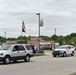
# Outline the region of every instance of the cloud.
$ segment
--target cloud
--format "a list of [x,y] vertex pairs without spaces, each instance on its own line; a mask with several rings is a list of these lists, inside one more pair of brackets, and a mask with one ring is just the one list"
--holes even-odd
[[41,31],[41,35],[43,35],[50,36],[54,34],[54,30],[56,27],[57,31],[58,36],[59,35],[63,34],[61,35],[66,35],[71,33],[74,32],[75,32],[76,18],[76,0],[0,0],[0,35],[3,36],[4,36],[4,31],[8,32],[7,33],[7,37],[19,37],[17,36],[21,35],[22,20],[24,21],[26,28],[26,33],[24,33],[24,35],[29,36],[29,35],[38,36],[38,15],[36,15],[36,13],[40,13],[40,18],[42,18],[44,22],[44,26],[42,27],[40,31]]

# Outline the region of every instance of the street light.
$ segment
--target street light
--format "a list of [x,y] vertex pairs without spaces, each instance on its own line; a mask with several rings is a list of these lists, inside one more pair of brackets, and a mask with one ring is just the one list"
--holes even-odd
[[39,15],[39,38],[40,36],[40,13],[38,13],[35,15]]
[[[39,16],[39,38],[40,36],[40,13],[37,13],[35,14]],[[40,38],[39,40],[39,51],[40,49]]]
[[5,34],[5,43],[6,41],[6,31],[4,32]]
[[56,28],[55,30],[55,36],[56,34]]

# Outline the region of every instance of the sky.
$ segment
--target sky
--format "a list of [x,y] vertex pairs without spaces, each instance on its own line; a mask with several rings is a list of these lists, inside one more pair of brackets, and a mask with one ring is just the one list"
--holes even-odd
[[1,36],[5,37],[5,33],[6,31],[6,38],[8,38],[17,37],[22,35],[22,21],[24,21],[26,29],[26,33],[23,33],[23,36],[39,36],[39,27],[38,29],[39,25],[39,16],[35,14],[37,13],[40,13],[40,18],[43,19],[44,24],[43,27],[40,27],[40,35],[49,36],[53,36],[51,35],[55,34],[55,28],[56,30],[56,35],[61,35],[65,36],[76,32],[76,0],[0,0],[0,36]]

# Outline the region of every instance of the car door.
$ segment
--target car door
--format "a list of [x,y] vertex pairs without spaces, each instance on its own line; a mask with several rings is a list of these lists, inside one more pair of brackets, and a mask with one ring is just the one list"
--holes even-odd
[[24,46],[22,45],[15,45],[13,48],[11,55],[13,57],[18,57],[25,56],[26,51],[25,50]]
[[27,51],[27,53],[30,53],[28,54],[33,55],[33,51],[30,45],[25,45],[25,47]]
[[71,54],[72,51],[70,46],[67,47],[68,51],[68,54]]
[[18,48],[19,56],[21,57],[25,56],[26,51],[23,45],[19,45]]
[[18,45],[15,45],[13,48],[11,53],[11,57],[18,57],[19,55]]

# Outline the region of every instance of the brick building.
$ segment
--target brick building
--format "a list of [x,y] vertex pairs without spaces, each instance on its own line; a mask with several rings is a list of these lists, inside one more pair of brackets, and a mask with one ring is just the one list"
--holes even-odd
[[34,45],[39,45],[39,40],[41,44],[42,41],[43,42],[47,42],[51,44],[49,45],[54,45],[54,41],[53,40],[49,41],[45,41],[41,38],[35,37],[31,37],[33,38],[29,38],[31,39],[27,41],[27,44],[30,44],[36,46]]

